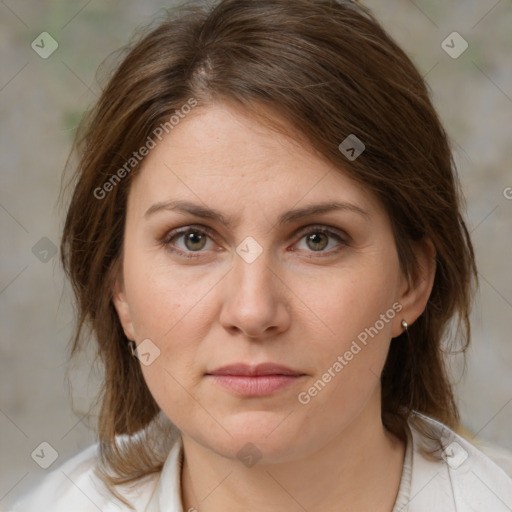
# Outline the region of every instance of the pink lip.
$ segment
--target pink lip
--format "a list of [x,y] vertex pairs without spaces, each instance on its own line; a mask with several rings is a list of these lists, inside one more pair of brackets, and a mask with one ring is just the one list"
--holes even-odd
[[278,364],[270,363],[265,363],[254,366],[241,363],[223,367],[207,373],[207,375],[213,378],[216,383],[229,390],[241,395],[248,396],[264,396],[285,388],[296,381],[305,374]]
[[250,376],[279,375],[297,376],[303,375],[303,373],[275,363],[263,363],[256,365],[250,365],[243,363],[238,363],[225,366],[212,371],[207,372],[207,374],[212,375]]

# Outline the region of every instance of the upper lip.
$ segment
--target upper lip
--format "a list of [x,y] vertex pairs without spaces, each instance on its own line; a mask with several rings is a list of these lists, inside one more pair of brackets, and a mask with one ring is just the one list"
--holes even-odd
[[275,363],[262,363],[257,365],[253,365],[242,363],[237,363],[230,365],[224,366],[215,370],[207,372],[208,375],[230,375],[251,376],[274,375],[295,375],[293,376],[305,375],[301,372]]

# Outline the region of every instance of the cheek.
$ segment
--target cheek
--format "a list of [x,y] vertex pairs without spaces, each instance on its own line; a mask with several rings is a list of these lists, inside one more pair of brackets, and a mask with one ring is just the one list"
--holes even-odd
[[318,308],[314,311],[323,322],[322,335],[310,335],[311,343],[317,345],[309,352],[316,363],[317,373],[305,384],[297,398],[300,410],[305,413],[301,433],[313,435],[318,426],[318,417],[327,425],[334,425],[334,430],[341,428],[359,414],[377,390],[380,382],[379,378],[388,352],[393,318],[398,314],[394,305],[394,280],[397,274],[381,272],[379,266],[370,265],[359,271],[351,270],[332,277],[322,292],[309,297]]
[[[311,311],[308,315],[321,325],[321,335],[316,337],[317,341],[324,346],[321,353],[337,352],[347,350],[350,346],[352,341],[359,337],[364,340],[364,334],[371,330],[373,337],[385,340],[391,338],[392,322],[396,312],[392,307],[396,299],[396,292],[397,274],[390,264],[385,271],[381,264],[377,265],[372,263],[355,268],[342,269],[336,274],[330,276],[323,286],[314,288],[314,293],[309,289],[307,304]],[[377,323],[378,336],[372,329]],[[306,293],[305,287],[300,293]]]
[[165,258],[162,249],[155,249],[155,252],[134,251],[125,258],[125,285],[127,294],[130,298],[130,305],[132,320],[135,330],[139,337],[161,340],[167,336],[185,316],[189,314],[200,301],[204,294],[203,286],[198,286],[197,280],[192,279],[189,272],[173,268]]
[[191,268],[180,271],[173,268],[160,254],[154,255],[133,251],[125,261],[125,285],[127,294],[130,299],[130,312],[138,343],[149,338],[156,346],[159,353],[158,358],[149,366],[142,365],[142,370],[147,383],[156,400],[160,403],[159,397],[165,395],[165,401],[182,404],[183,400],[183,388],[180,384],[188,388],[193,386],[198,375],[204,369],[200,366],[198,356],[200,343],[205,334],[212,314],[207,295],[208,290],[219,280],[203,271],[203,275],[192,275]]
[[[309,417],[320,415],[326,419],[341,414],[336,421],[351,417],[361,409],[380,384],[379,378],[388,353],[394,319],[401,307],[395,302],[398,277],[398,263],[392,251],[387,256],[383,254],[381,258],[369,258],[357,266],[347,267],[330,276],[321,289],[316,288],[308,303],[323,323],[314,322],[321,327],[321,335],[310,335],[311,342],[316,345],[310,352],[316,361],[317,374],[309,381],[299,402],[312,412]],[[314,420],[310,427],[314,429]]]

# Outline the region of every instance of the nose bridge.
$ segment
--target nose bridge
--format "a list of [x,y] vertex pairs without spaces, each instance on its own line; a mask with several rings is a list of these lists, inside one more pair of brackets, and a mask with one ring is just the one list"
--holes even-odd
[[235,293],[250,294],[248,295],[259,294],[263,299],[263,294],[269,294],[268,298],[273,297],[275,290],[272,281],[275,277],[271,269],[273,265],[271,252],[269,248],[262,245],[252,237],[247,237],[236,249],[237,254],[234,263],[234,269],[233,276],[235,283]]
[[221,321],[225,328],[231,329],[236,328],[251,337],[261,337],[268,329],[282,331],[289,323],[288,310],[280,281],[274,274],[275,265],[272,259],[272,251],[255,241],[246,239],[238,246],[233,269],[229,277],[229,284],[222,307]]

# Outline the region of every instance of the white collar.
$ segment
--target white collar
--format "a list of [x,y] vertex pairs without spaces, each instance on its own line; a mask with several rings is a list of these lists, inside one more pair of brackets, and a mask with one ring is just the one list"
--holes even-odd
[[183,512],[181,497],[181,473],[183,446],[181,434],[172,447],[161,471],[157,486],[147,507],[145,512]]

